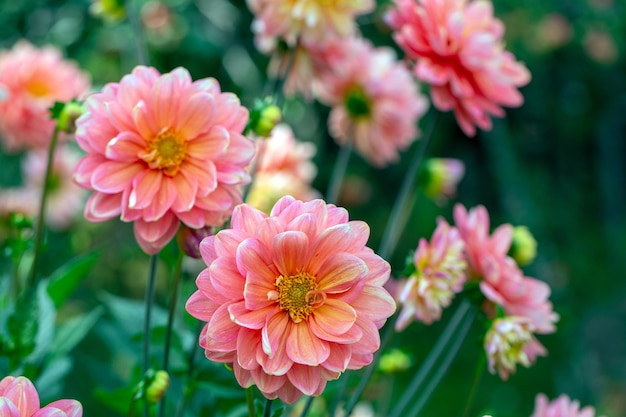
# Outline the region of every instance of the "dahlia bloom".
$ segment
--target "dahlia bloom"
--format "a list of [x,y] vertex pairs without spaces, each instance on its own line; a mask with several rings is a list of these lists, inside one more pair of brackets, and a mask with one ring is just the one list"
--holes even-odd
[[531,417],[595,417],[595,411],[593,407],[588,406],[581,409],[578,401],[571,400],[568,396],[563,394],[550,403],[548,399],[544,394],[538,394],[535,399],[535,409]]
[[138,66],[118,83],[110,83],[100,92],[89,97],[86,104],[89,111],[78,119],[76,138],[79,146],[89,154],[80,161],[74,171],[74,180],[83,187],[94,191],[87,203],[84,213],[87,219],[94,222],[105,221],[118,216],[125,222],[134,222],[135,237],[144,251],[150,254],[156,253],[172,239],[178,229],[179,221],[192,228],[221,225],[230,215],[234,206],[241,202],[241,185],[250,181],[246,169],[255,152],[254,143],[241,135],[248,118],[248,113],[234,94],[222,93],[216,80],[207,78],[193,82],[187,70],[180,68],[161,76],[155,68]]
[[309,201],[320,197],[320,193],[316,190],[312,188],[310,182],[305,181],[289,172],[277,171],[272,171],[268,172],[257,172],[254,176],[254,180],[245,202],[249,205],[267,214],[269,214],[277,201],[286,195],[290,195],[299,200],[304,201]]
[[331,135],[343,146],[350,142],[357,152],[374,165],[382,167],[399,159],[398,151],[406,149],[418,136],[417,121],[424,114],[428,107],[427,100],[419,92],[409,72],[404,65],[396,60],[393,51],[387,48],[375,48],[363,39],[349,38],[335,41],[331,46],[326,61],[327,69],[320,79],[318,94],[320,101],[332,107],[328,122]]
[[260,160],[257,168],[257,172],[286,172],[291,174],[295,177],[307,182],[311,182],[318,171],[311,158],[316,154],[316,147],[313,143],[297,141],[291,128],[285,124],[278,124],[272,131],[271,136],[264,140],[258,140],[258,146],[257,153]]
[[40,406],[40,400],[36,389],[30,380],[22,376],[18,377],[7,376],[0,381],[0,415],[3,417],[82,417],[82,407],[81,403],[75,400],[61,400],[55,401],[42,408]]
[[504,117],[502,106],[517,107],[523,103],[523,97],[517,88],[526,85],[530,80],[530,73],[524,65],[516,60],[512,54],[505,50],[502,39],[504,31],[503,23],[493,16],[493,7],[490,2],[482,0],[467,1],[463,0],[394,0],[395,6],[386,17],[387,23],[395,30],[394,39],[411,60],[416,60],[413,70],[418,79],[430,85],[433,104],[441,111],[453,111],[461,129],[468,136],[476,135],[476,127],[485,130],[491,130],[491,116]]
[[[60,51],[50,45],[39,49],[34,47],[26,41],[18,41],[11,51],[0,51],[0,135],[7,151],[14,152],[24,149],[48,148],[56,122],[50,118],[49,108],[57,101],[65,102],[84,95],[89,87],[89,78],[72,62],[63,60]],[[59,139],[64,140],[68,136],[61,135]]]
[[548,353],[543,346],[532,336],[533,329],[529,320],[525,317],[513,316],[508,316],[503,318],[499,318],[493,321],[491,327],[486,334],[484,341],[484,347],[487,355],[489,371],[493,374],[497,371],[502,380],[507,380],[510,373],[514,373],[518,363],[528,368],[535,360],[537,356],[544,356]]
[[303,395],[320,395],[329,380],[334,380],[347,369],[358,369],[370,363],[381,342],[378,331],[395,310],[395,303],[383,286],[390,276],[390,265],[365,245],[369,236],[369,227],[362,221],[348,221],[348,211],[320,200],[303,203],[287,195],[277,202],[269,216],[245,204],[235,207],[231,222],[232,229],[226,229],[204,240],[200,247],[203,259],[209,267],[199,274],[196,283],[199,289],[188,300],[186,308],[191,315],[207,323],[200,335],[200,342],[208,359],[232,364],[237,381],[245,388],[255,384],[267,398],[278,398],[287,403],[293,403]]
[[450,304],[454,294],[462,290],[465,279],[466,262],[463,257],[464,244],[459,235],[458,230],[449,226],[444,220],[439,220],[438,226],[434,232],[430,244],[426,239],[422,238],[414,255],[413,261],[416,271],[408,279],[399,293],[398,299],[402,309],[395,326],[396,331],[404,330],[414,318],[428,325],[441,318],[442,309]]
[[489,216],[485,207],[479,206],[468,212],[462,205],[457,204],[454,209],[454,217],[456,226],[465,244],[465,254],[468,264],[468,279],[480,282],[480,288],[485,297],[494,304],[502,306],[507,315],[527,317],[531,321],[534,331],[538,333],[551,333],[555,331],[555,324],[559,317],[553,310],[552,305],[548,300],[551,291],[547,284],[534,278],[526,277],[519,268],[513,259],[506,255],[512,243],[513,227],[509,224],[501,225],[490,236],[489,231]]

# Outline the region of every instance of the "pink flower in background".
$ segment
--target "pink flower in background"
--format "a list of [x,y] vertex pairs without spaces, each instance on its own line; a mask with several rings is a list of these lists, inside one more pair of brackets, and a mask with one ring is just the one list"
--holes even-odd
[[[49,108],[57,101],[65,102],[83,96],[89,88],[89,78],[72,62],[64,60],[59,50],[51,46],[47,46],[40,49],[34,47],[26,41],[18,41],[11,50],[0,52],[0,136],[7,151],[15,152],[23,149],[48,148],[56,122],[50,119]],[[68,138],[62,135],[60,139]]]
[[388,23],[395,31],[394,38],[410,59],[415,60],[414,72],[418,79],[431,85],[431,95],[434,106],[443,111],[453,111],[461,129],[468,136],[476,135],[476,127],[485,130],[491,130],[491,116],[504,117],[502,106],[517,107],[523,103],[523,97],[517,89],[530,81],[530,73],[522,63],[516,61],[514,56],[504,49],[502,38],[504,31],[503,23],[493,16],[493,7],[490,2],[482,0],[467,1],[463,0],[395,0],[395,6],[386,17]]
[[75,400],[61,400],[55,401],[42,408],[40,406],[40,402],[38,393],[30,380],[22,376],[18,377],[7,376],[0,381],[0,416],[5,417],[82,417],[83,412],[81,403]]
[[595,411],[593,407],[588,406],[581,409],[578,401],[571,400],[568,396],[563,394],[551,402],[548,399],[544,394],[538,394],[535,399],[535,409],[531,417],[595,417]]
[[327,70],[321,78],[318,93],[320,100],[333,108],[329,117],[329,129],[331,134],[341,145],[352,144],[357,152],[374,165],[382,167],[399,159],[398,151],[405,149],[418,138],[417,121],[424,114],[428,107],[427,100],[419,92],[409,72],[402,63],[396,61],[392,49],[374,47],[364,39],[350,38],[332,42],[327,52],[326,63]]
[[[80,158],[80,154],[72,148],[65,146],[60,146],[55,152],[49,186],[46,213],[46,221],[51,228],[59,230],[67,228],[83,209],[87,194],[85,190],[74,183],[72,179],[72,172]],[[24,181],[24,187],[36,196],[36,207],[39,206],[46,168],[48,151],[42,150],[28,152],[23,164],[22,169]]]
[[285,124],[279,124],[273,128],[271,136],[265,140],[259,140],[257,143],[257,154],[260,159],[260,162],[257,168],[257,173],[264,172],[283,172],[292,174],[295,177],[307,182],[312,182],[318,170],[312,160],[317,150],[315,144],[308,142],[301,142],[297,141],[291,128]]
[[415,319],[427,324],[440,319],[443,308],[448,306],[456,293],[462,290],[465,279],[466,262],[463,256],[464,245],[456,229],[451,227],[443,220],[439,220],[438,226],[433,234],[430,244],[425,238],[420,239],[419,245],[413,259],[416,270],[408,279],[399,293],[398,301],[403,306],[395,326],[397,331],[403,330]]
[[37,214],[39,197],[34,190],[21,187],[14,187],[10,188],[0,188],[0,217],[5,217],[12,213],[18,214],[18,213],[31,218]]
[[255,152],[254,143],[241,135],[248,119],[248,113],[234,94],[221,92],[216,80],[207,78],[193,82],[187,70],[180,68],[162,76],[153,68],[138,66],[120,82],[106,85],[101,93],[92,95],[87,101],[88,112],[77,121],[76,142],[89,154],[79,162],[74,172],[74,179],[79,185],[94,191],[85,208],[86,219],[96,222],[108,220],[118,216],[125,222],[134,222],[135,237],[144,251],[150,254],[156,253],[172,239],[178,229],[179,221],[192,228],[221,225],[230,215],[234,206],[241,202],[241,185],[250,181],[246,169]]
[[493,321],[491,327],[486,334],[484,341],[484,347],[487,355],[489,371],[493,374],[497,371],[502,380],[507,380],[510,373],[515,373],[517,364],[528,367],[535,362],[537,356],[545,356],[547,353],[546,349],[535,339],[532,333],[534,329],[528,319],[524,317],[514,316],[508,316],[503,318],[499,318]]
[[257,172],[254,176],[254,180],[245,202],[251,206],[268,214],[277,201],[284,196],[289,195],[301,201],[309,201],[320,197],[320,193],[316,190],[312,188],[310,182],[305,181],[289,172],[281,171],[273,171],[269,172]]
[[245,388],[255,384],[267,398],[278,398],[291,404],[303,395],[320,395],[329,380],[337,379],[346,369],[358,369],[370,363],[381,342],[378,331],[395,310],[395,303],[387,291],[382,288],[390,273],[390,265],[366,246],[370,228],[362,221],[348,221],[347,211],[319,200],[304,203],[287,196],[278,201],[269,216],[245,204],[236,207],[231,220],[232,229],[225,229],[203,241],[200,248],[204,260],[208,266],[197,278],[198,289],[187,302],[187,312],[207,323],[199,338],[208,359],[232,364],[238,383]]

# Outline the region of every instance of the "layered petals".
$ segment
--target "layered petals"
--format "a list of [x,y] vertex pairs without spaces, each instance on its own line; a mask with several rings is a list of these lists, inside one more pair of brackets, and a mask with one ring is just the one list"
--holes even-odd
[[0,381],[0,415],[4,417],[82,417],[82,407],[81,403],[75,400],[61,400],[55,401],[42,408],[40,406],[39,396],[34,386],[30,380],[25,377],[16,377],[8,376]]

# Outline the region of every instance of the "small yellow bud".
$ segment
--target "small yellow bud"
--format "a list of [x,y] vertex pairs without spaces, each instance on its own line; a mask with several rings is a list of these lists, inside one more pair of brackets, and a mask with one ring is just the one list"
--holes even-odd
[[145,391],[145,399],[150,403],[158,403],[162,399],[166,392],[170,384],[169,374],[165,370],[160,370],[155,372],[154,376],[148,385]]
[[72,101],[65,104],[58,118],[58,126],[60,131],[71,134],[75,132],[76,128],[75,123],[78,118],[87,111],[82,104]]
[[407,370],[411,365],[411,361],[409,356],[405,353],[398,349],[394,349],[389,352],[382,355],[379,362],[379,369],[384,373],[390,374]]
[[513,233],[513,238],[509,254],[520,266],[528,265],[533,261],[536,256],[537,250],[537,242],[529,230],[526,226],[515,226]]
[[264,137],[268,137],[275,126],[281,121],[282,117],[282,113],[279,107],[273,104],[268,106],[261,110],[260,118],[255,129],[255,133],[260,136]]
[[458,183],[460,182],[464,175],[465,169],[463,162],[457,159],[449,158],[431,158],[425,161],[418,177],[418,183],[422,189],[425,195],[432,199],[439,204],[443,204],[449,199],[453,197],[456,193]]
[[95,16],[99,17],[109,22],[115,22],[121,20],[126,16],[126,12],[123,0],[94,0],[90,8],[90,13]]

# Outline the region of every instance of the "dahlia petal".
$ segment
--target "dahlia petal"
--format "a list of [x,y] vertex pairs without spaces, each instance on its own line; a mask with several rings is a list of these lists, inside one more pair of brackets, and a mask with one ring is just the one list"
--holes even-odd
[[185,173],[187,176],[195,178],[198,184],[198,197],[210,197],[206,201],[216,207],[220,207],[219,204],[213,203],[213,198],[215,195],[210,194],[218,188],[218,182],[217,169],[215,163],[210,160],[200,160],[190,156],[181,167],[181,171]]
[[295,364],[287,375],[290,381],[298,390],[307,395],[313,395],[317,390],[319,386],[321,378],[321,371],[319,367]]
[[230,229],[225,229],[210,239],[213,243],[214,247],[214,252],[216,257],[234,257],[238,247],[248,236],[240,230]]
[[212,262],[208,269],[213,287],[215,290],[228,299],[235,300],[242,299],[244,289],[245,279],[239,272],[234,262],[232,262],[232,258],[219,258]]
[[198,290],[193,293],[187,301],[185,307],[187,312],[191,315],[197,319],[202,321],[209,322],[215,312],[219,306],[218,304],[211,301],[206,297],[202,291]]
[[268,314],[270,314],[275,310],[270,308],[265,308],[250,310],[245,307],[245,301],[233,303],[229,307],[229,311],[231,319],[233,322],[241,326],[249,329],[260,330],[266,323]]
[[254,271],[255,274],[261,277],[268,282],[273,282],[279,275],[273,266],[272,259],[267,249],[263,246],[259,240],[251,238],[248,238],[242,242],[237,248],[236,254],[237,266],[241,274],[245,276],[249,272]]
[[327,359],[330,354],[330,345],[325,341],[321,340],[311,332],[311,330],[306,322],[294,323],[287,338],[286,344],[287,354],[293,362],[314,367],[319,365]]
[[305,233],[296,231],[287,231],[275,236],[272,242],[272,252],[274,256],[274,262],[280,274],[284,276],[291,276],[295,275],[302,270],[308,256],[309,246],[309,239]]
[[132,181],[132,190],[129,196],[129,202],[128,207],[135,210],[143,209],[149,206],[153,203],[155,195],[159,192],[163,179],[163,173],[159,170],[145,169],[135,175]]
[[64,400],[58,400],[51,403],[45,407],[51,407],[56,408],[60,410],[65,413],[67,417],[82,417],[83,412],[83,408],[80,402],[75,400],[62,399]]
[[20,412],[17,408],[12,402],[11,400],[5,397],[0,397],[0,415],[4,417],[21,417]]
[[232,363],[234,374],[240,386],[244,388],[248,388],[254,385],[254,381],[249,370],[246,370],[237,363]]
[[271,300],[269,297],[270,292],[275,290],[275,281],[268,280],[264,277],[259,275],[255,272],[248,272],[244,289],[244,299],[246,308],[253,310],[261,309],[269,306],[275,304],[275,300]]
[[362,259],[367,265],[369,272],[367,279],[367,284],[374,286],[383,286],[389,280],[391,272],[391,268],[388,262],[383,259],[372,250],[369,248],[364,248],[364,250],[354,254]]
[[170,180],[174,183],[174,187],[177,191],[176,198],[171,207],[174,212],[186,212],[192,209],[195,203],[195,199],[198,189],[198,183],[195,177],[187,174],[182,170]]
[[359,258],[351,254],[345,253],[338,253],[337,255],[329,257],[322,265],[317,273],[318,281],[318,289],[328,293],[340,293],[348,290],[353,286],[357,284],[357,282],[366,278],[368,271],[367,265]]
[[349,345],[339,344],[335,344],[332,348],[329,356],[327,360],[323,362],[321,366],[330,371],[337,372],[344,372],[349,364],[351,356],[351,348]]
[[194,139],[187,142],[188,152],[196,158],[203,160],[218,157],[226,151],[229,144],[230,136],[229,131],[220,126],[215,126],[207,133],[196,136]]
[[196,280],[196,284],[199,290],[203,292],[206,298],[215,303],[221,305],[231,301],[215,290],[213,286],[212,282],[208,268],[201,271]]
[[115,128],[119,131],[123,131],[134,130],[134,123],[132,118],[130,114],[119,104],[113,101],[109,101],[104,103],[105,108],[108,116],[108,119]]
[[274,205],[270,213],[270,217],[278,217],[287,209],[293,205],[301,204],[301,202],[297,202],[294,197],[287,195],[289,196],[284,196],[279,199]]
[[262,329],[262,348],[257,350],[256,360],[262,367],[264,371],[271,375],[284,375],[290,370],[294,363],[288,356],[286,350],[286,340],[289,328],[285,326],[291,326],[289,319],[285,314],[276,314],[273,316],[268,316],[267,326]]
[[141,152],[145,151],[146,145],[146,141],[135,133],[126,131],[125,132],[121,132],[107,143],[105,152],[105,156],[110,159],[121,162],[134,162],[138,160]]
[[171,213],[170,210],[177,196],[177,192],[175,183],[170,177],[163,175],[161,179],[161,184],[154,196],[151,203],[142,211],[142,216],[144,220],[149,222],[153,221],[157,221],[163,217],[167,213]]
[[221,163],[219,166],[217,173],[217,178],[220,183],[235,185],[247,183],[250,181],[250,177],[248,173],[244,171],[237,165],[228,165]]
[[135,106],[132,113],[135,128],[141,137],[146,138],[151,138],[156,136],[161,131],[161,127],[144,101],[140,100]]
[[316,217],[310,213],[306,213],[296,217],[288,224],[287,228],[290,230],[295,230],[300,231],[304,233],[309,237],[309,241],[313,241],[318,233],[318,226]]
[[[220,161],[225,163],[239,166],[249,164],[256,152],[256,147],[254,142],[250,139],[238,133],[238,131],[229,130],[230,138],[229,146],[227,152],[220,157]],[[227,126],[221,125],[225,127]]]
[[[201,133],[207,131],[214,122],[216,107],[215,101],[211,95],[203,92],[200,92],[195,94],[188,99],[184,101],[180,107],[179,114],[179,120],[178,125],[180,132],[183,136],[191,139],[197,136]],[[224,130],[228,137],[228,131]]]
[[94,170],[91,179],[91,186],[97,191],[103,192],[108,194],[119,193],[123,191],[137,174],[143,170],[142,164],[138,163],[129,164],[120,162],[110,161],[101,164]]
[[[326,333],[338,336],[347,332],[355,323],[357,316],[357,311],[350,305],[341,301],[330,298],[327,298],[323,305],[319,306],[314,312],[311,319],[315,320],[316,325]],[[373,303],[370,307],[374,305]]]
[[258,330],[252,330],[245,328],[239,330],[237,337],[237,362],[243,369],[250,370],[260,367],[256,360],[256,353],[259,339],[257,335]]
[[222,305],[218,308],[208,324],[207,337],[220,342],[231,342],[236,341],[238,333],[242,328],[234,324],[232,321],[228,310],[229,306],[228,303]]
[[[396,304],[392,296],[384,289],[377,287],[366,285],[357,299],[349,304],[358,311],[359,316],[375,321],[389,317],[394,314],[396,308]],[[376,308],[372,308],[372,306],[376,306]]]
[[238,206],[234,209],[231,221],[232,228],[236,230],[240,230],[248,235],[254,235],[260,224],[267,216],[265,213],[246,204]]
[[284,227],[279,220],[273,217],[269,217],[262,220],[258,227],[255,236],[258,239],[267,247],[272,247],[272,241],[275,236],[281,233],[285,230]]
[[278,376],[266,373],[261,369],[257,367],[257,368],[251,371],[252,376],[257,386],[261,392],[266,393],[271,393],[276,391],[282,388],[285,383],[288,379],[286,375],[282,375]]
[[330,227],[319,234],[316,240],[311,243],[311,250],[312,256],[308,269],[312,274],[316,274],[323,263],[330,257],[335,254],[343,252],[351,252],[362,249],[363,245],[359,245],[362,239],[358,238],[353,228],[348,224],[340,224]]
[[174,236],[178,229],[178,220],[170,213],[167,215],[156,221],[148,222],[141,219],[136,220],[134,224],[134,235],[142,249],[149,254],[157,254]]
[[355,325],[362,329],[363,334],[362,338],[356,343],[352,344],[353,354],[368,354],[377,351],[380,346],[380,337],[377,326],[372,321],[358,317],[355,323]]
[[344,333],[337,335],[336,332],[330,333],[328,332],[318,325],[317,321],[314,316],[311,316],[309,323],[312,332],[320,339],[328,342],[332,342],[336,343],[332,347],[331,351],[337,346],[336,344],[352,344],[359,341],[363,336],[362,330],[357,326],[352,326]]
[[109,220],[121,214],[121,194],[107,194],[98,192],[94,192],[89,198],[86,203],[84,213],[85,217],[90,221],[95,222]]
[[[8,400],[16,407],[19,412],[20,417],[31,417],[40,407],[40,403],[38,394],[34,386],[30,380],[24,377],[21,376],[17,377],[9,377],[2,380],[6,383],[0,395]],[[5,408],[10,408],[10,406],[5,403]]]
[[91,189],[91,179],[94,170],[107,160],[99,154],[94,154],[92,155],[88,155],[79,161],[74,169],[73,176],[73,180],[78,184],[84,188]]
[[215,248],[215,242],[216,236],[212,235],[207,237],[201,241],[199,247],[202,258],[206,265],[209,265],[216,259],[217,255]]
[[287,381],[282,388],[275,392],[274,395],[278,396],[283,403],[288,404],[293,404],[302,397],[303,393],[298,389],[289,381]]
[[[162,128],[171,128],[177,126],[177,114],[176,110],[179,106],[181,95],[181,89],[177,87],[175,77],[171,72],[158,78],[152,88],[152,92],[150,100],[150,105],[155,119],[158,120]],[[183,134],[184,138],[189,136]]]

